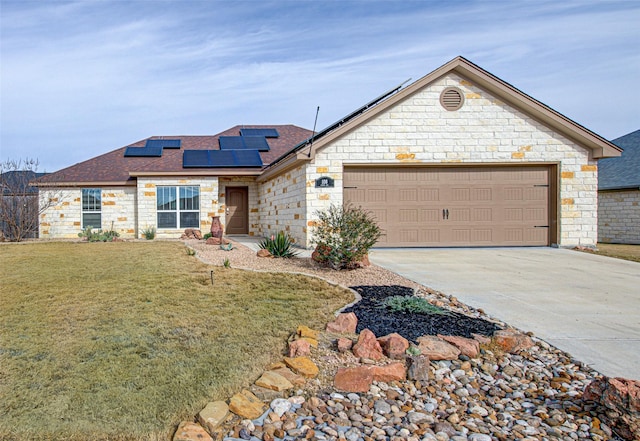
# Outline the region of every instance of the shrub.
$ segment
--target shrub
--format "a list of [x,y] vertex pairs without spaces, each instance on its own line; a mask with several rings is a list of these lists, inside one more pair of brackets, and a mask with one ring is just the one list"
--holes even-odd
[[152,226],[153,227],[148,227],[143,230],[142,229],[142,234],[145,238],[147,240],[152,240],[155,238],[156,232],[156,228]]
[[205,240],[205,241],[213,236],[211,232],[204,234],[202,239]]
[[357,267],[358,263],[367,255],[370,248],[375,244],[382,234],[372,214],[361,207],[356,208],[347,204],[343,206],[332,205],[325,211],[317,212],[318,220],[313,236],[312,242],[316,244],[316,260],[329,265],[335,269],[352,269]]
[[297,252],[293,251],[293,239],[289,235],[282,231],[280,231],[274,238],[273,234],[270,238],[266,238],[258,244],[260,248],[268,250],[274,257],[291,258],[296,256]]
[[111,242],[118,237],[119,237],[119,233],[113,230],[104,231],[100,229],[95,231],[93,231],[91,227],[87,227],[79,233],[78,232],[78,237],[84,238],[90,242]]
[[426,314],[445,314],[447,312],[431,304],[424,298],[406,295],[408,296],[392,296],[388,297],[383,301],[381,302],[382,306],[388,308],[394,312],[396,312]]

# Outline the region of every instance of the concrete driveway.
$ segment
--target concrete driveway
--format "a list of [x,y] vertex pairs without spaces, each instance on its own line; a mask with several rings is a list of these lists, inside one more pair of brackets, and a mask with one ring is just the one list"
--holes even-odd
[[522,330],[528,331],[570,354],[605,375],[640,379],[640,263],[587,254],[564,249],[544,248],[458,248],[433,249],[374,249],[369,253],[372,262],[426,286],[456,297],[470,306],[483,309],[486,313]]

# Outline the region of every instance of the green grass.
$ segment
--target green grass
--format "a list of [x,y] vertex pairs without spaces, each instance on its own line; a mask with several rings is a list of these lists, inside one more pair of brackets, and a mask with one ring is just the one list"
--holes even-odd
[[287,337],[299,324],[320,327],[330,319],[334,311],[352,299],[351,293],[317,280],[297,275],[256,273],[227,268],[214,267],[215,285],[211,286],[210,268],[187,254],[182,244],[166,242],[115,243],[37,243],[0,246],[0,440],[144,440],[169,439],[180,420],[192,418],[208,401],[226,399],[255,380],[265,366],[281,356]]

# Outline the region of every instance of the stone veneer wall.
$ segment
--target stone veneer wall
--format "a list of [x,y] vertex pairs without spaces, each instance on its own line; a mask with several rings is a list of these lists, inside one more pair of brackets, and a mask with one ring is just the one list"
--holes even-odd
[[[306,209],[310,217],[307,221],[308,226],[314,226],[313,213],[330,205],[342,203],[343,167],[350,164],[407,164],[416,165],[504,163],[518,164],[542,162],[559,164],[559,204],[559,246],[595,246],[597,238],[597,162],[590,158],[590,151],[579,146],[519,111],[507,105],[459,76],[451,74],[441,78],[422,90],[345,135],[330,145],[323,147],[306,167],[308,183],[321,176],[327,175],[335,179],[335,189],[317,189],[310,185],[306,186]],[[458,87],[465,95],[465,104],[458,111],[447,111],[438,103],[441,90],[450,86]]]
[[640,189],[628,189],[630,190],[608,191],[600,191],[598,195],[598,237],[600,242],[607,243],[640,244]]
[[305,208],[306,204],[305,197],[307,187],[315,185],[314,183],[305,179],[305,166],[300,166],[259,185],[257,206],[259,211],[259,227],[257,232],[260,236],[267,237],[280,231],[286,231],[300,246],[307,246],[307,232]]
[[[39,228],[40,238],[78,238],[78,234],[82,229],[82,206],[81,202],[82,188],[65,188],[48,190],[44,188],[40,190],[40,198],[53,198],[55,202],[53,206],[40,215],[40,223]],[[113,230],[119,233],[121,237],[135,237],[136,219],[136,187],[100,187],[96,186],[87,188],[101,188],[102,202],[102,214],[101,223],[104,230]]]
[[[258,189],[254,177],[237,177],[219,178],[219,179],[219,208],[217,212],[223,227],[223,231],[225,231],[226,219],[225,220],[226,202],[225,194],[226,192],[226,187],[242,187],[246,186],[248,189],[249,229],[248,234],[252,236],[257,234],[259,228]],[[207,231],[203,231],[203,234],[210,231],[207,228]]]
[[[210,230],[212,216],[219,214],[218,187],[218,177],[168,178],[153,177],[151,178],[138,178],[137,185],[138,215],[137,233],[140,238],[143,230],[147,228],[157,226],[157,197],[156,190],[157,186],[200,186],[200,228],[204,234]],[[157,229],[157,238],[179,238],[185,229],[178,228],[176,229]]]

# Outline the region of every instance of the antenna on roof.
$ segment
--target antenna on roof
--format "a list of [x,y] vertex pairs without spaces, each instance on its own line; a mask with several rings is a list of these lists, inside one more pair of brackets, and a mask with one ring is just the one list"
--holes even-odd
[[316,127],[319,111],[320,107],[318,105],[317,107],[316,114],[314,123],[313,132],[310,143],[308,156],[309,158],[311,157],[312,147],[316,132]]

